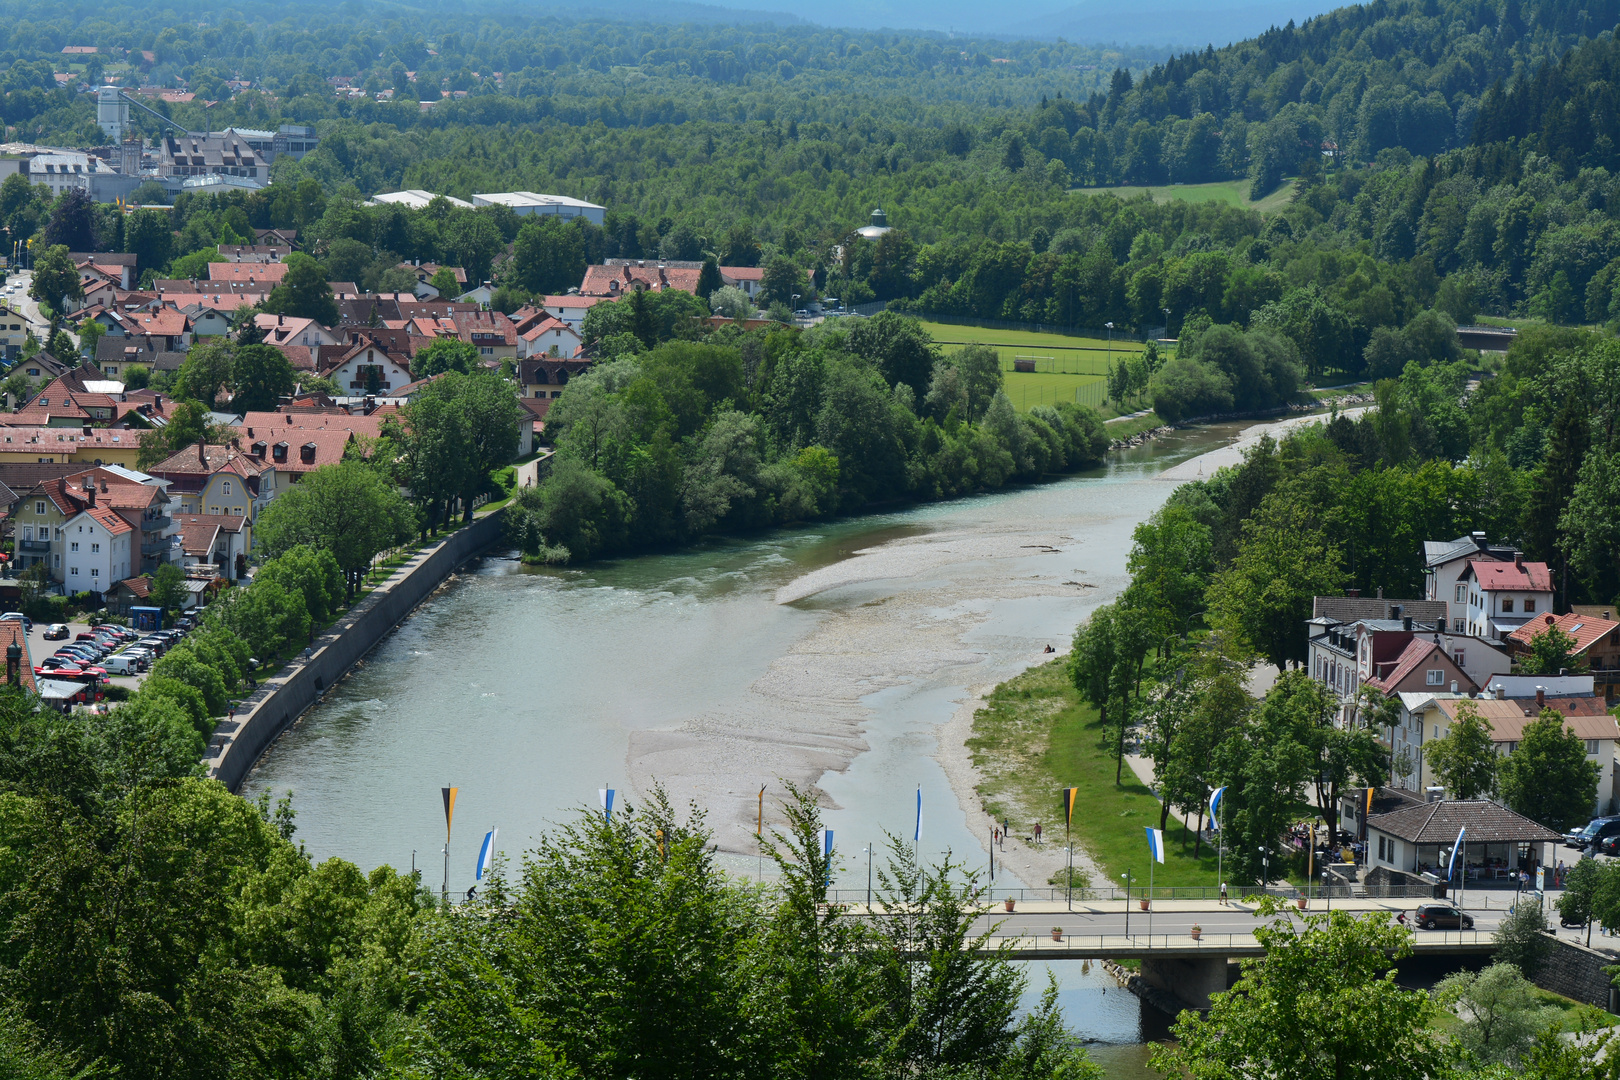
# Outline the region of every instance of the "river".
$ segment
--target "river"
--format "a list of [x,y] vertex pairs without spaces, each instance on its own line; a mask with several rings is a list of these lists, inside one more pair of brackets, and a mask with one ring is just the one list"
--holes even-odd
[[[633,801],[654,782],[704,808],[730,869],[756,872],[753,838],[758,789],[767,785],[767,820],[782,778],[820,786],[844,865],[841,884],[865,884],[864,844],[882,841],[882,829],[910,838],[921,791],[923,853],[984,861],[990,822],[963,807],[970,796],[962,752],[940,731],[970,714],[973,696],[1039,660],[1047,643],[1062,649],[1079,620],[1123,589],[1132,531],[1176,486],[1158,477],[1166,468],[1229,441],[1241,424],[1183,431],[1121,453],[1095,472],[999,493],[571,569],[531,568],[492,554],[454,578],[276,743],[244,786],[243,795],[294,793],[299,838],[317,860],[336,854],[362,865],[419,866],[430,885],[443,874],[441,785],[458,786],[448,887],[466,889],[482,833],[499,826],[499,850],[516,859],[549,823],[597,803],[597,789],[611,786]],[[1059,970],[1067,1012],[1077,1031],[1116,1046],[1111,1075],[1138,1076],[1143,1010],[1099,971]],[[998,884],[1027,868],[998,866]]]

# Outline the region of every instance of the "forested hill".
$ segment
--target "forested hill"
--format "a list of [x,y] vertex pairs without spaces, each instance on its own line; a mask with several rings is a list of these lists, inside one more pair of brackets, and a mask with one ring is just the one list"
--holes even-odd
[[[1618,0],[1416,0],[1348,6],[1222,49],[1179,55],[1135,81],[1124,71],[1115,74],[1109,92],[1046,118],[1037,142],[1049,156],[1062,156],[1075,174],[1096,183],[1200,182],[1249,173],[1259,194],[1268,191],[1312,157],[1325,140],[1351,159],[1367,161],[1393,146],[1424,156],[1469,144],[1482,99],[1496,82],[1519,79],[1580,43],[1612,29],[1620,15]],[[1070,148],[1061,155],[1059,132]]]
[[1569,176],[1584,168],[1615,169],[1620,153],[1620,46],[1610,34],[1567,52],[1557,63],[1546,63],[1532,73],[1520,73],[1509,86],[1496,86],[1483,98],[1475,130],[1475,142],[1480,145],[1511,142],[1551,159]]

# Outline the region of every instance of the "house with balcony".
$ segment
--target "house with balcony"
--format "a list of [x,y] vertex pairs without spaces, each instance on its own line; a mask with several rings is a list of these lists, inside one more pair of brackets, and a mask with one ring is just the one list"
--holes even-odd
[[1477,531],[1451,541],[1425,541],[1424,546],[1425,601],[1444,602],[1447,606],[1447,625],[1455,634],[1467,633],[1469,592],[1462,579],[1469,563],[1476,561],[1511,562],[1519,552],[1511,545],[1488,543],[1486,532]]
[[1464,704],[1470,704],[1491,727],[1491,740],[1498,755],[1510,754],[1522,739],[1524,727],[1540,717],[1543,709],[1553,709],[1564,717],[1566,727],[1584,742],[1588,757],[1601,767],[1593,813],[1610,812],[1617,800],[1615,757],[1620,741],[1620,722],[1607,712],[1605,699],[1594,695],[1592,677],[1509,677],[1494,678],[1481,697],[1458,693],[1401,692],[1401,719],[1392,732],[1391,747],[1394,767],[1390,786],[1422,796],[1440,786],[1423,750],[1428,743],[1446,736]]
[[1556,616],[1550,613],[1540,616],[1516,629],[1506,640],[1515,658],[1529,657],[1536,637],[1554,627],[1574,641],[1570,651],[1572,659],[1584,662],[1597,683],[1597,693],[1607,698],[1614,698],[1620,685],[1620,622],[1611,618],[1612,608],[1596,608],[1602,614],[1591,614],[1592,608]]
[[196,514],[179,517],[181,564],[189,575],[197,575],[202,568],[212,567],[215,576],[237,581],[246,576],[248,555],[251,549],[251,522],[243,515]]
[[275,467],[250,455],[233,443],[227,445],[199,443],[178,452],[149,470],[151,476],[170,482],[170,494],[175,503],[177,516],[222,515],[249,517],[270,500],[261,496],[261,492],[275,488]]
[[1517,628],[1537,616],[1551,611],[1553,595],[1550,571],[1546,563],[1527,561],[1517,553],[1511,562],[1470,560],[1462,572],[1459,581],[1466,594],[1466,629],[1471,636],[1505,641]]
[[[44,562],[53,581],[72,591],[91,587],[90,579],[100,581],[94,591],[103,591],[112,585],[105,576],[118,563],[101,560],[93,562],[100,572],[90,575],[91,555],[114,554],[109,550],[74,549],[72,545],[79,542],[102,543],[102,537],[88,542],[68,534],[68,524],[89,509],[115,513],[127,529],[114,529],[114,538],[108,542],[120,547],[130,568],[114,581],[135,573],[148,572],[173,559],[176,528],[170,514],[170,495],[161,485],[136,482],[123,470],[91,468],[37,482],[18,497],[11,507],[18,567],[27,568]],[[98,518],[97,531],[105,531],[110,524]],[[79,554],[88,557],[75,563],[70,557]],[[73,567],[82,571],[74,585]]]

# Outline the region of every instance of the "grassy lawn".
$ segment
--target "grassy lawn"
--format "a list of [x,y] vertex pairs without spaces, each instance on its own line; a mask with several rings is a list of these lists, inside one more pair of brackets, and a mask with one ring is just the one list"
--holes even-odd
[[1112,439],[1126,438],[1137,433],[1164,426],[1164,421],[1155,413],[1150,412],[1145,416],[1127,420],[1120,420],[1107,423],[1105,430],[1108,436]]
[[[1022,412],[1037,405],[1067,401],[1100,406],[1105,394],[1103,384],[1110,360],[1110,343],[1106,338],[997,329],[923,321],[923,328],[948,351],[966,344],[984,344],[995,348],[1001,360],[1005,389],[1015,408]],[[1142,342],[1115,337],[1111,347],[1112,354],[1132,354],[1142,351]],[[1015,359],[1034,359],[1035,372],[1015,372]]]
[[[1616,1020],[1612,1015],[1587,1004],[1538,988],[1533,988],[1532,993],[1537,1004],[1553,1011],[1549,1018],[1558,1031],[1566,1033],[1578,1033],[1612,1027]],[[1429,1026],[1448,1034],[1454,1033],[1462,1027],[1462,1020],[1450,1009],[1435,1007],[1430,1010]]]
[[1249,201],[1249,180],[1239,180],[1200,184],[1153,186],[1125,186],[1082,188],[1071,189],[1076,193],[1092,195],[1110,193],[1126,199],[1145,193],[1150,195],[1157,203],[1166,203],[1176,200],[1191,202],[1216,202],[1245,209],[1255,209],[1267,214],[1279,211],[1291,201],[1293,194],[1293,183],[1287,180],[1275,190],[1257,202]]
[[[997,686],[976,716],[968,747],[985,778],[978,791],[988,813],[1025,824],[1040,820],[1047,838],[1062,843],[1061,788],[1071,785],[1080,789],[1073,820],[1076,845],[1087,850],[1110,879],[1093,885],[1118,885],[1122,873],[1131,871],[1133,881],[1148,882],[1149,859],[1144,827],[1159,825],[1160,804],[1126,765],[1121,786],[1115,786],[1115,762],[1100,745],[1102,730],[1095,710],[1082,702],[1068,679],[1064,659],[1056,659]],[[1155,886],[1218,886],[1215,854],[1205,845],[1201,858],[1193,859],[1193,836],[1173,814],[1166,830],[1166,864],[1154,868]]]

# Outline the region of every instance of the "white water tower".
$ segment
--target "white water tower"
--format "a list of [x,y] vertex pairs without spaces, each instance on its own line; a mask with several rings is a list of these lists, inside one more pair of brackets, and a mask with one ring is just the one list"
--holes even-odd
[[130,127],[129,105],[118,86],[103,86],[98,90],[97,109],[98,124],[111,142],[116,145],[122,143]]

